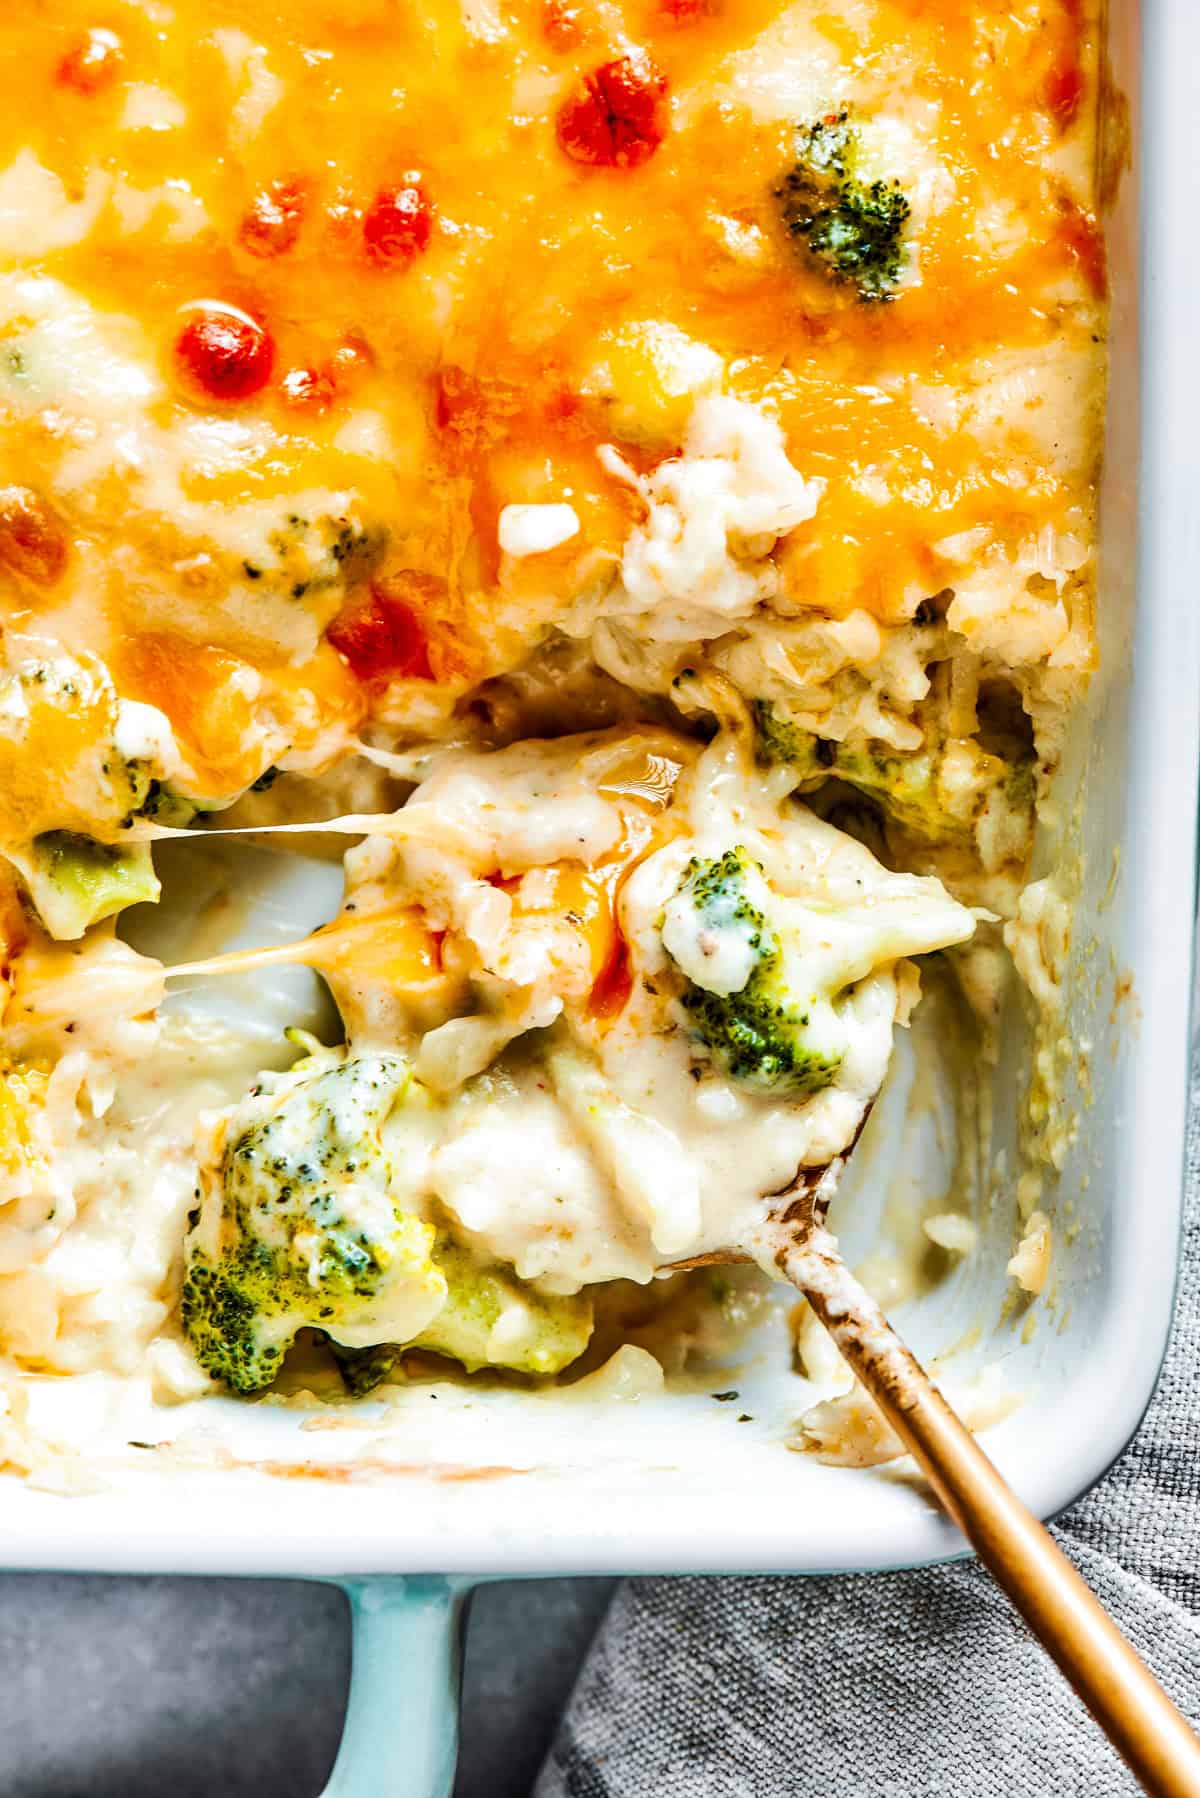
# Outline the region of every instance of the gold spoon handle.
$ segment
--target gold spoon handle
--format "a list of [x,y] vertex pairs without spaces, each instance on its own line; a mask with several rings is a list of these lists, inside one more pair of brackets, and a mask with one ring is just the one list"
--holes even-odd
[[1147,1791],[1157,1798],[1200,1798],[1200,1740],[1046,1530],[1010,1488],[873,1301],[840,1261],[833,1239],[818,1227],[807,1241],[780,1243],[776,1263],[807,1297],[846,1360],[920,1466],[938,1499]]

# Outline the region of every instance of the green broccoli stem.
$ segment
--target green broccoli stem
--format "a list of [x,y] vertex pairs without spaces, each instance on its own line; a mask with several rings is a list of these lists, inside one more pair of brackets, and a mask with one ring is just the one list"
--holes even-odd
[[[762,765],[783,764],[795,772],[797,789],[808,792],[833,777],[856,789],[876,805],[886,819],[929,845],[969,840],[974,822],[970,816],[951,815],[941,797],[940,780],[947,750],[957,740],[941,738],[934,727],[927,732],[927,745],[904,755],[875,742],[841,742],[823,739],[791,723],[781,711],[767,701],[757,700],[753,707],[758,759]],[[1002,799],[1014,815],[1024,820],[1026,836],[1032,837],[1035,788],[1035,759],[1027,752],[1002,770]]]
[[189,1223],[181,1313],[184,1330],[203,1368],[238,1394],[253,1393],[271,1384],[299,1330],[315,1329],[339,1345],[334,1352],[352,1391],[364,1391],[388,1376],[402,1347],[425,1347],[473,1367],[492,1364],[532,1374],[554,1373],[584,1352],[593,1324],[588,1298],[545,1295],[518,1279],[510,1267],[486,1266],[436,1224],[403,1209],[403,1185],[393,1151],[403,1162],[404,1106],[425,1104],[405,1059],[386,1051],[352,1055],[318,1049],[286,1074],[265,1076],[227,1120],[216,1165],[203,1171]]
[[399,1344],[381,1344],[366,1348],[348,1348],[327,1337],[327,1343],[347,1391],[355,1398],[368,1395],[391,1376],[398,1364],[402,1350]]

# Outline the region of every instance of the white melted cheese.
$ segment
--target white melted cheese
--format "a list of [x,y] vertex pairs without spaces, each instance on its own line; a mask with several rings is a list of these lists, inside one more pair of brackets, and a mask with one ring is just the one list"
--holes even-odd
[[729,624],[747,616],[778,590],[777,572],[769,557],[779,539],[814,516],[822,483],[805,479],[788,459],[782,433],[776,421],[755,405],[715,392],[699,399],[692,412],[681,456],[665,459],[645,478],[634,475],[611,448],[603,452],[608,466],[635,487],[646,503],[647,519],[630,533],[622,555],[620,581],[602,603],[605,617],[637,620],[653,639],[667,642],[720,634]]
[[[313,653],[322,623],[338,606],[356,555],[367,552],[379,527],[365,516],[355,490],[317,487],[258,493],[259,473],[282,446],[274,428],[252,413],[235,417],[198,413],[174,400],[159,369],[159,358],[135,320],[100,312],[56,279],[15,273],[0,276],[0,416],[43,421],[52,453],[52,487],[60,504],[101,525],[111,510],[113,481],[122,483],[128,500],[126,556],[140,537],[154,558],[153,575],[134,582],[145,623],[170,627],[201,605],[209,618],[215,608],[230,640],[303,657]],[[199,484],[238,473],[246,475],[245,492],[235,501],[195,497]],[[221,580],[195,589],[196,556],[220,559]]]
[[187,180],[175,177],[145,188],[110,170],[89,168],[80,195],[70,196],[61,177],[43,164],[32,149],[23,148],[0,173],[0,262],[25,263],[85,241],[108,212],[115,217],[124,236],[133,236],[153,230],[171,244],[195,239],[210,224],[206,208]]
[[128,762],[144,762],[153,766],[155,778],[167,780],[180,771],[181,761],[169,720],[159,708],[140,702],[121,698],[117,705],[117,715],[113,741],[120,755]]
[[519,558],[545,553],[562,545],[578,534],[580,527],[579,518],[573,507],[565,503],[542,503],[538,504],[510,504],[502,509],[498,522],[498,540],[502,551],[507,555]]
[[187,111],[181,100],[168,90],[154,84],[134,82],[127,85],[120,120],[120,128],[126,131],[164,133],[180,129],[187,122]]
[[235,141],[243,145],[252,141],[286,93],[285,83],[269,68],[266,47],[256,43],[248,34],[236,27],[225,27],[212,32],[212,40],[225,60],[235,98],[232,111]]
[[[749,767],[723,740],[684,773],[689,745],[658,788],[631,768],[631,740],[613,734],[485,753],[449,752],[401,815],[443,819],[446,846],[400,841],[352,852],[347,864],[356,905],[415,901],[444,938],[442,959],[469,974],[475,1011],[434,1029],[415,1050],[417,1073],[435,1092],[415,1191],[435,1194],[475,1246],[560,1292],[612,1276],[648,1280],[664,1263],[736,1244],[762,1212],[763,1201],[805,1165],[823,1165],[850,1144],[883,1077],[902,1001],[894,970],[902,959],[970,936],[974,919],[932,880],[889,873],[862,847],[786,799],[786,785]],[[802,938],[786,977],[812,999],[815,1038],[838,1060],[830,1086],[813,1094],[755,1089],[723,1075],[696,1041],[679,1000],[672,943],[686,966],[694,950],[708,990],[733,990],[746,969],[735,951],[716,975],[671,904],[691,857],[716,857],[738,843],[763,867],[762,884]],[[589,862],[611,853],[639,808],[640,789],[663,842],[640,860],[621,886],[620,920],[631,958],[632,992],[616,1020],[599,1024],[587,1008],[591,969],[527,902],[520,911],[493,877],[522,875],[562,860]],[[460,835],[468,819],[482,837]]]
[[42,163],[31,148],[24,148],[0,174],[0,259],[35,258],[82,241],[92,231],[109,195],[109,179],[102,171],[90,169],[81,196],[69,200],[62,179]]

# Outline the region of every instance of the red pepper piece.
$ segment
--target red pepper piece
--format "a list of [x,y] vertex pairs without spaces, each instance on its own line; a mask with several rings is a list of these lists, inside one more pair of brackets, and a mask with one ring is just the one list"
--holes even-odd
[[375,262],[385,265],[407,264],[425,251],[430,241],[433,217],[433,209],[418,172],[404,174],[401,183],[380,190],[363,218],[362,235],[367,252]]
[[70,88],[89,97],[110,85],[118,75],[124,59],[120,39],[113,31],[102,28],[92,28],[62,59],[55,74],[59,85]]
[[599,66],[585,77],[581,87],[564,103],[557,118],[557,135],[560,146],[573,161],[600,167],[634,168],[646,162],[659,147],[668,129],[666,99],[668,88],[666,76],[644,51],[639,50]]
[[272,336],[262,324],[240,308],[220,302],[206,301],[194,305],[176,341],[176,356],[189,385],[207,398],[229,403],[245,400],[262,390],[270,379],[275,354]]
[[[343,655],[355,676],[365,683],[384,682],[392,678],[433,679],[426,635],[416,608],[382,583],[372,586],[366,594],[357,594],[326,630],[329,642]],[[402,587],[410,593],[420,576],[410,576]]]

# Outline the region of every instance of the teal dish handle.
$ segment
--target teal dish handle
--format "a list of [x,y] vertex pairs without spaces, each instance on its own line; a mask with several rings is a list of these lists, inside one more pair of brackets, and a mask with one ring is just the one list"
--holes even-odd
[[352,1664],[349,1696],[339,1753],[322,1798],[451,1798],[457,1755],[463,1609],[472,1581],[436,1576],[396,1577],[341,1581],[352,1612]]

